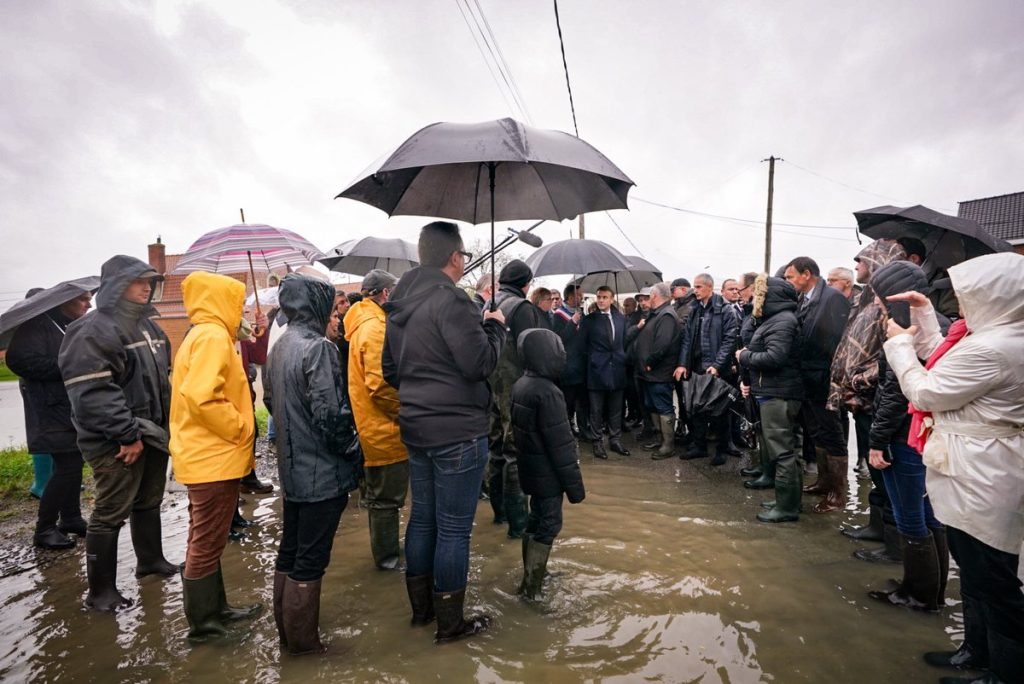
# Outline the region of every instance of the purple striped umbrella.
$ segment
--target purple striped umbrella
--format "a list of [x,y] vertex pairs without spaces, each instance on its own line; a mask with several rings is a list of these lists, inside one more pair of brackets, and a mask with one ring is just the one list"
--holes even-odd
[[238,224],[208,232],[191,245],[178,261],[173,273],[180,274],[202,271],[217,273],[242,273],[250,270],[249,257],[251,253],[253,270],[261,272],[268,272],[281,267],[296,267],[310,264],[326,256],[310,242],[293,231],[261,224]]

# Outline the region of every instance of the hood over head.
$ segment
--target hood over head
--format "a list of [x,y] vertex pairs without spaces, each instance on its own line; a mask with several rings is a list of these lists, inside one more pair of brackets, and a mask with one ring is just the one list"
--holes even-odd
[[335,289],[331,284],[308,276],[290,273],[281,282],[279,293],[279,303],[282,310],[288,318],[289,326],[298,326],[324,335],[334,306],[335,298]]
[[406,271],[401,277],[383,308],[387,315],[389,323],[402,327],[407,323],[411,315],[425,299],[439,287],[453,286],[452,280],[440,269],[435,267],[419,266]]
[[796,311],[798,307],[798,297],[794,286],[783,278],[770,277],[763,273],[755,279],[752,303],[752,313],[755,318],[768,318],[783,311]]
[[245,298],[245,287],[239,280],[223,275],[199,271],[188,274],[182,283],[181,289],[186,312],[193,324],[214,323],[224,326],[230,335],[234,336],[242,318]]
[[996,327],[1024,323],[1024,256],[1011,252],[1004,252],[977,257],[948,268],[949,275],[969,329],[975,333]]
[[147,277],[154,281],[161,281],[165,278],[153,269],[149,264],[138,259],[127,255],[116,255],[108,260],[102,265],[100,278],[101,283],[96,295],[96,306],[98,310],[112,310],[120,300],[125,290],[132,281],[138,278]]
[[854,261],[867,263],[869,278],[881,267],[892,262],[906,259],[905,249],[894,239],[879,239],[869,244],[855,257]]
[[566,365],[566,354],[562,341],[558,335],[552,331],[544,328],[533,328],[523,331],[518,337],[518,348],[525,370],[533,374],[553,380],[557,380],[562,374]]
[[904,302],[887,302],[886,297],[908,291],[916,291],[926,295],[931,291],[926,274],[920,267],[908,261],[894,261],[876,269],[869,282],[870,288],[882,301],[888,315],[900,325],[906,328],[911,323],[909,305]]

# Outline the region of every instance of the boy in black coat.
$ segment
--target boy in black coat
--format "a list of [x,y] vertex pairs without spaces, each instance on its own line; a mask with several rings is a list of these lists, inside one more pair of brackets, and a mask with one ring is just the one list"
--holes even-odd
[[530,329],[519,335],[518,346],[526,373],[513,384],[511,416],[515,442],[517,446],[521,486],[525,494],[530,495],[530,512],[523,543],[524,577],[519,589],[520,595],[534,600],[539,597],[551,546],[562,526],[562,502],[563,492],[574,505],[584,500],[585,492],[562,392],[555,383],[562,373],[566,362],[566,354],[559,336],[547,329]]

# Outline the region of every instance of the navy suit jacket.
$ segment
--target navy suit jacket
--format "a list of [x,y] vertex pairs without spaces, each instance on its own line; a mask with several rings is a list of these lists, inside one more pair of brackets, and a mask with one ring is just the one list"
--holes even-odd
[[612,338],[606,315],[599,312],[589,314],[582,319],[580,326],[580,347],[585,350],[587,360],[586,379],[588,389],[603,391],[624,389],[626,384],[626,356],[624,348],[626,325],[625,317],[613,308],[611,316],[615,331],[614,341]]

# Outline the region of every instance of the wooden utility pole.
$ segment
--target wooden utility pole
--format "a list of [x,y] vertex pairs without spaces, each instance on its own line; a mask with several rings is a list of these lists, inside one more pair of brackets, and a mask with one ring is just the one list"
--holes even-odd
[[579,227],[578,226],[579,239],[585,239],[585,228],[584,215],[580,214],[578,217]]
[[767,206],[765,244],[764,271],[771,275],[770,267],[771,257],[772,225],[774,178],[775,162],[783,159],[771,156],[764,161],[769,161],[768,189]]

